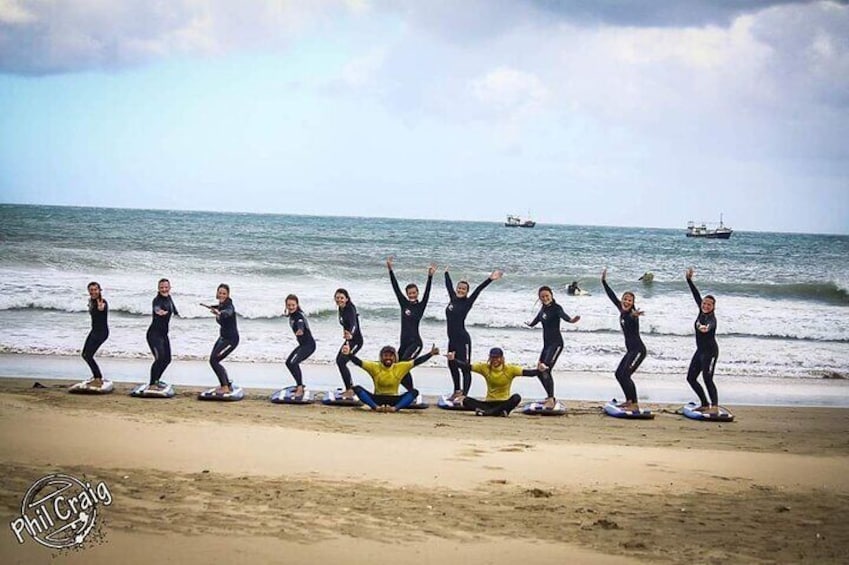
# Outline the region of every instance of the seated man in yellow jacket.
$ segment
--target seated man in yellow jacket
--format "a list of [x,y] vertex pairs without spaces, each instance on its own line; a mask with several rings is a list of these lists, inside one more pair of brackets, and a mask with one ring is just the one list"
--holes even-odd
[[[420,393],[415,389],[408,390],[402,395],[397,395],[400,382],[412,368],[439,354],[439,350],[434,344],[430,352],[409,361],[398,361],[397,353],[394,347],[387,345],[380,350],[380,361],[362,361],[355,355],[350,355],[350,360],[365,371],[372,377],[374,384],[374,393],[370,392],[358,385],[353,387],[354,392],[361,401],[376,411],[385,412],[396,412],[411,405]],[[346,344],[342,350],[342,355],[349,355],[350,350]]]
[[[536,376],[542,379],[551,379],[550,371],[545,365],[541,364],[535,369],[526,369],[516,365],[509,365],[504,363],[504,354],[501,348],[495,347],[490,350],[488,362],[473,363],[470,367],[471,371],[481,374],[485,379],[487,387],[487,394],[485,402],[465,396],[462,400],[464,407],[475,410],[477,416],[506,416],[519,405],[522,397],[518,394],[510,394],[512,380],[519,376]],[[454,352],[448,352],[447,356],[450,361],[454,356]],[[458,364],[464,364],[458,360]]]

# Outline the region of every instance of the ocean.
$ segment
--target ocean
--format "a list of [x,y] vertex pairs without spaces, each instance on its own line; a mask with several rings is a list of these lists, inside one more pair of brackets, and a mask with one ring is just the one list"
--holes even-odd
[[[687,266],[695,267],[694,281],[702,293],[716,295],[720,356],[715,370],[719,380],[818,379],[835,374],[849,376],[849,236],[735,231],[730,241],[686,238],[683,229],[658,229],[537,224],[533,229],[507,229],[500,218],[488,223],[207,212],[84,208],[1,204],[0,213],[0,324],[0,354],[78,356],[89,328],[86,284],[98,280],[110,307],[110,337],[99,353],[100,358],[150,359],[145,337],[158,278],[169,277],[180,318],[171,321],[171,341],[175,359],[206,360],[219,328],[201,302],[214,302],[218,283],[228,283],[239,317],[241,343],[228,361],[281,364],[296,343],[283,314],[286,294],[298,294],[318,343],[310,364],[331,364],[342,341],[333,298],[335,288],[346,288],[358,309],[365,339],[361,358],[376,358],[381,346],[398,342],[401,313],[389,283],[385,260],[392,255],[400,285],[415,281],[423,292],[429,262],[439,265],[421,332],[426,344],[447,345],[444,310],[448,300],[442,273],[447,266],[455,282],[467,279],[473,288],[497,268],[506,274],[483,292],[466,321],[473,341],[473,358],[483,360],[489,347],[502,346],[509,362],[534,365],[542,343],[541,331],[523,326],[538,310],[536,289],[548,284],[568,314],[582,316],[578,324],[563,324],[565,346],[554,376],[566,379],[571,372],[612,374],[624,350],[617,312],[602,290],[599,273],[607,266],[609,283],[617,293],[634,290],[648,356],[638,373],[682,380],[695,346],[692,324],[698,310],[683,278]],[[575,279],[589,296],[568,296],[564,289]],[[655,273],[651,285],[637,281],[646,270]],[[441,357],[427,364],[434,367],[445,364]],[[80,359],[81,377],[87,369]]]

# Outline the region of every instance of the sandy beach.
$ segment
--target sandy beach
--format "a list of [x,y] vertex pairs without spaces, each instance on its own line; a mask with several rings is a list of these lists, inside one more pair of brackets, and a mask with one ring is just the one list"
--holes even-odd
[[0,537],[0,560],[4,563],[208,563],[318,563],[468,562],[689,563],[845,562],[849,536],[849,410],[840,408],[778,408],[734,406],[735,423],[692,422],[675,414],[676,405],[648,404],[658,415],[652,421],[623,421],[603,416],[600,402],[569,402],[569,416],[545,419],[516,414],[504,419],[431,409],[379,415],[362,409],[273,405],[266,400],[271,390],[250,390],[247,399],[236,403],[205,403],[194,400],[198,390],[185,387],[171,400],[141,400],[128,397],[129,385],[119,384],[110,396],[67,395],[67,382],[45,381],[45,388],[33,388],[33,379],[0,379],[0,470],[5,477],[0,495],[4,515],[10,523],[21,511],[21,498],[34,481],[54,471],[108,484],[113,502],[99,511],[97,529],[75,550],[50,550],[27,538],[21,545],[10,531]]

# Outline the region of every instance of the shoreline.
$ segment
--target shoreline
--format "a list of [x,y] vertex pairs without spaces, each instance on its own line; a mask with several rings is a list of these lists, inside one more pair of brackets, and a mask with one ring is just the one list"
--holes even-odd
[[[716,378],[722,404],[730,406],[849,407],[849,379],[774,377],[741,378],[718,374]],[[0,379],[19,377],[50,380],[83,380],[91,374],[82,359],[76,356],[39,355],[0,353]],[[623,395],[612,373],[567,371],[558,368],[554,373],[556,396],[568,402],[603,402]],[[231,361],[225,364],[233,381],[247,391],[258,389],[275,391],[295,383],[283,363],[244,362]],[[684,404],[696,399],[683,375],[636,373],[635,378],[641,404]],[[213,387],[218,382],[206,361],[174,360],[165,373],[164,380],[180,387]],[[97,358],[106,378],[118,383],[147,383],[150,359]],[[434,397],[451,392],[451,380],[447,368],[423,366],[414,369],[415,385],[422,395]],[[313,391],[322,392],[342,386],[335,364],[303,364],[304,382]],[[520,378],[513,381],[513,390],[527,400],[538,400],[544,398],[544,391],[536,378]],[[370,378],[356,367],[351,367],[354,382],[370,389],[372,385]],[[473,373],[472,396],[484,396],[486,390],[482,379]]]
[[20,512],[21,497],[32,481],[53,471],[107,483],[115,499],[104,511],[99,540],[56,557],[30,540],[20,546],[9,531],[0,536],[0,556],[4,563],[112,563],[121,552],[131,554],[129,564],[161,559],[193,564],[211,560],[304,563],[333,559],[341,563],[395,563],[400,551],[410,563],[444,563],[446,558],[505,564],[524,558],[541,563],[691,563],[695,554],[704,562],[843,562],[849,537],[845,524],[849,517],[849,410],[841,408],[787,408],[739,407],[735,423],[705,423],[685,419],[664,408],[652,421],[624,421],[603,416],[593,402],[573,402],[566,417],[483,418],[432,408],[389,415],[351,408],[275,405],[254,394],[237,403],[198,402],[189,387],[168,401],[129,398],[123,383],[109,396],[68,395],[65,382],[53,381],[36,390],[28,378],[0,379],[0,470],[4,475],[0,503],[7,518]]

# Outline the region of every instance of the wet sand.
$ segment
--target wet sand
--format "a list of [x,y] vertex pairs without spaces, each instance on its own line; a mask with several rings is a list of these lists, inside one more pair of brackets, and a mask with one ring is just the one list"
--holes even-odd
[[197,402],[194,390],[184,388],[171,400],[143,400],[126,397],[130,385],[119,384],[114,394],[102,396],[67,395],[65,383],[46,381],[46,388],[32,389],[33,379],[1,379],[0,384],[0,503],[9,521],[19,514],[22,496],[33,481],[54,471],[107,483],[115,500],[99,512],[97,533],[76,550],[50,551],[29,539],[20,545],[10,531],[0,537],[0,560],[4,563],[115,563],[179,562],[388,563],[436,563],[578,562],[583,563],[845,562],[849,529],[849,409],[734,407],[735,423],[696,422],[675,415],[675,406],[648,404],[658,415],[651,421],[621,421],[603,415],[600,402],[569,402],[569,416],[540,418],[515,413],[508,418],[483,418],[434,408],[384,415],[354,408],[273,405],[266,400],[270,391],[249,391],[248,398],[236,403]]

